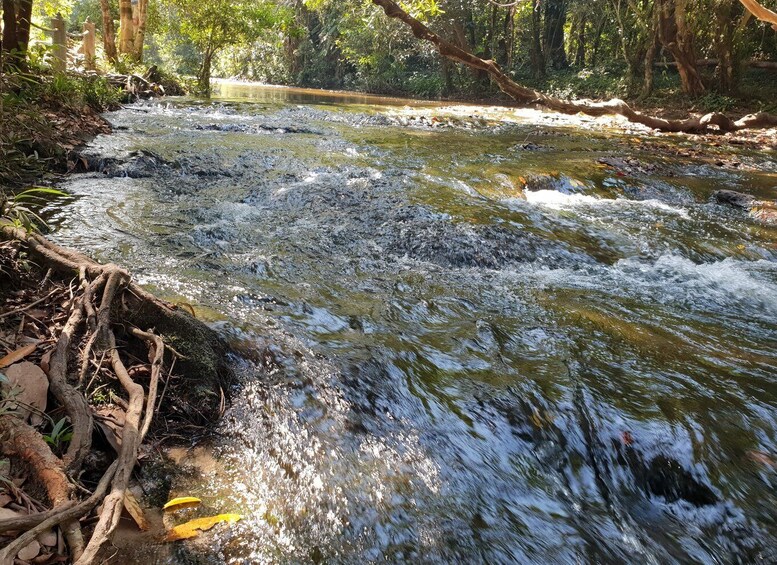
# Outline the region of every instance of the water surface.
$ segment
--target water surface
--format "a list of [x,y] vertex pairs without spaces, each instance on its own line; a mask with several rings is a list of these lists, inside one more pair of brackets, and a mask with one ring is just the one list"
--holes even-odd
[[712,147],[693,137],[639,136],[591,126],[591,120],[468,105],[451,108],[242,85],[209,102],[171,99],[135,105],[107,115],[117,131],[94,141],[88,152],[103,172],[74,176],[62,187],[77,196],[55,215],[56,240],[130,267],[140,282],[169,298],[195,304],[247,358],[234,361],[242,379],[212,448],[217,463],[201,481],[176,486],[222,511],[240,512],[245,520],[208,538],[205,562],[644,563],[776,562],[777,558],[777,326],[777,231],[710,200],[714,190],[726,188],[777,198],[777,167],[772,149]]

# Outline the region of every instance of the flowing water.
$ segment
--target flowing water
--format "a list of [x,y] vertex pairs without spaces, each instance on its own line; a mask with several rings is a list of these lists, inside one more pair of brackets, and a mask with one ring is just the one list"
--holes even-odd
[[242,522],[207,535],[201,562],[623,563],[775,563],[777,553],[777,231],[710,200],[714,190],[726,188],[777,197],[777,166],[773,149],[744,146],[736,154],[689,137],[648,137],[607,131],[579,118],[470,106],[442,109],[432,104],[272,88],[223,86],[221,95],[208,102],[170,99],[131,106],[107,115],[117,131],[94,141],[86,153],[101,171],[73,176],[63,186],[75,196],[54,213],[55,239],[131,268],[140,282],[169,298],[194,304],[244,355],[234,363],[242,378],[211,448],[215,460],[202,478],[178,486],[181,494],[200,494],[213,509],[243,514]]

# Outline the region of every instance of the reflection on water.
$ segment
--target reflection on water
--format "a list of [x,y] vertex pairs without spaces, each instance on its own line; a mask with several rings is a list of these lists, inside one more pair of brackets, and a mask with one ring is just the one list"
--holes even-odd
[[368,106],[373,105],[388,106],[437,107],[439,103],[433,102],[351,92],[289,87],[283,86],[263,85],[256,83],[215,79],[213,83],[213,97],[226,100],[246,99],[261,103],[290,104],[327,104]]
[[484,563],[773,562],[777,559],[777,386],[777,232],[709,199],[716,188],[751,189],[774,199],[774,155],[741,147],[738,170],[709,165],[704,154],[688,158],[688,137],[644,139],[644,144],[599,129],[575,130],[571,118],[490,108],[403,108],[382,100],[242,85],[209,103],[181,100],[132,106],[108,116],[121,130],[93,142],[89,158],[102,172],[72,177],[64,187],[78,197],[53,214],[57,240],[131,267],[141,282],[166,295],[202,305],[245,358],[235,362],[244,378],[214,442],[215,468],[198,482],[187,479],[173,494],[200,494],[212,507],[246,516],[235,528],[210,533],[202,550],[208,562],[480,562]]

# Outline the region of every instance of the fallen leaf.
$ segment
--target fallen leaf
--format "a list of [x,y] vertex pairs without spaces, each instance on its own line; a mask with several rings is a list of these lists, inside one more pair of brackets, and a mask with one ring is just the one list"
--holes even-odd
[[45,373],[35,364],[26,361],[9,366],[4,372],[8,382],[2,384],[2,389],[11,393],[11,401],[10,406],[25,417],[32,415],[39,420],[41,415],[34,413],[33,409],[42,412],[46,409],[49,384]]
[[104,405],[93,411],[96,423],[103,433],[107,441],[118,454],[121,448],[123,427],[125,422],[126,413],[123,409],[116,407]]
[[124,496],[124,507],[133,519],[141,531],[147,531],[149,528],[149,523],[141,506],[133,494],[128,489]]
[[32,344],[19,348],[0,359],[0,368],[4,368],[9,366],[23,359],[29,355],[36,350],[38,344]]
[[17,556],[20,560],[24,561],[28,561],[38,556],[41,550],[40,544],[35,540],[34,540],[18,552]]
[[221,514],[216,516],[199,518],[174,527],[168,531],[165,537],[165,541],[175,541],[195,537],[199,535],[200,531],[205,531],[210,529],[217,524],[223,522],[233,523],[243,518],[237,514]]
[[5,494],[0,494],[0,507],[4,507],[14,500],[14,498],[9,495],[4,493]]
[[201,501],[201,499],[194,497],[177,497],[167,502],[163,507],[164,510],[167,510],[180,507],[187,508],[198,505]]
[[19,517],[22,513],[12,510],[8,508],[0,508],[0,520],[13,519]]
[[54,349],[50,349],[43,354],[41,358],[40,365],[41,368],[48,376],[50,367],[50,359]]
[[37,541],[43,546],[50,547],[55,547],[57,544],[58,537],[54,529],[49,529],[42,533],[37,537]]

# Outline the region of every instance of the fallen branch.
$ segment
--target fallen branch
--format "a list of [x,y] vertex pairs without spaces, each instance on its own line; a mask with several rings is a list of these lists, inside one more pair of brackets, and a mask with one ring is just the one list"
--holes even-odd
[[752,114],[735,121],[721,113],[712,113],[701,116],[678,120],[661,118],[640,113],[632,108],[623,100],[615,99],[604,102],[578,101],[565,101],[524,86],[517,83],[504,73],[494,61],[482,59],[443,39],[418,20],[410,15],[392,0],[371,0],[374,4],[382,8],[388,17],[398,20],[409,26],[416,38],[432,43],[444,57],[455,62],[462,63],[474,69],[486,72],[502,91],[517,101],[522,103],[539,105],[554,111],[573,115],[579,113],[595,117],[610,115],[619,115],[624,117],[630,122],[640,124],[653,129],[668,132],[702,133],[707,132],[729,132],[747,129],[777,127],[777,116],[764,113]]
[[117,462],[113,462],[104,474],[92,495],[82,502],[66,509],[61,509],[54,515],[46,519],[17,538],[0,551],[0,565],[11,564],[18,552],[42,533],[68,521],[76,520],[92,511],[104,498],[116,470]]

